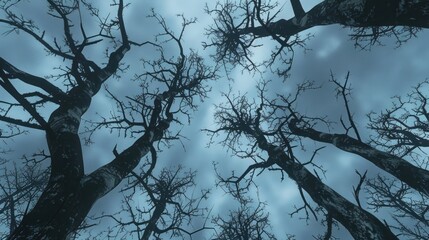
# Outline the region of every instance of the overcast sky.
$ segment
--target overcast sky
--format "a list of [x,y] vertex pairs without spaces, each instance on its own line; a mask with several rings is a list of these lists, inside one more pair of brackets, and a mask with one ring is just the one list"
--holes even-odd
[[[273,81],[270,88],[287,93],[292,88],[286,84],[294,85],[305,80],[313,81],[324,86],[315,93],[306,94],[302,97],[300,107],[309,114],[327,115],[331,121],[338,121],[340,115],[344,113],[343,103],[335,98],[334,86],[328,82],[331,69],[340,81],[350,71],[350,82],[353,89],[351,105],[359,128],[366,138],[370,133],[365,128],[367,122],[366,114],[372,111],[379,111],[389,106],[392,96],[404,95],[420,82],[426,79],[429,75],[427,64],[429,57],[429,49],[427,45],[429,34],[424,31],[399,48],[392,41],[384,40],[385,46],[375,46],[369,51],[362,51],[354,47],[354,42],[348,38],[349,31],[338,26],[317,27],[309,31],[315,36],[306,43],[310,51],[296,50],[290,79],[285,83],[271,74],[263,75]],[[208,148],[209,137],[200,130],[206,128],[213,129],[217,126],[213,123],[214,104],[226,101],[220,96],[220,91],[227,91],[229,84],[236,91],[254,93],[256,82],[260,78],[243,73],[238,66],[231,74],[234,78],[234,82],[229,82],[224,78],[212,84],[213,89],[206,101],[200,105],[199,110],[194,114],[190,126],[183,125],[182,134],[190,140],[184,140],[185,152],[179,142],[159,155],[158,170],[165,166],[180,164],[198,171],[197,182],[201,188],[213,187],[212,195],[205,204],[213,209],[212,214],[225,213],[236,205],[231,204],[232,198],[219,189],[214,187],[215,180],[212,162],[218,162],[225,177],[233,170],[243,171],[252,161],[235,158],[227,149],[215,144]],[[164,17],[168,25],[173,29],[179,30],[181,21],[175,14],[183,14],[188,18],[197,17],[197,23],[189,27],[185,33],[185,47],[196,49],[202,55],[207,57],[207,63],[211,62],[208,56],[212,49],[204,50],[200,44],[208,38],[203,34],[205,28],[212,23],[212,18],[203,11],[205,3],[199,0],[173,1],[132,1],[131,6],[125,10],[125,22],[131,39],[135,41],[145,41],[159,31],[157,25],[152,22],[148,24],[145,18],[151,8]],[[268,204],[267,208],[273,228],[279,239],[283,239],[286,233],[295,234],[298,239],[311,239],[313,235],[324,233],[323,227],[313,221],[307,223],[298,216],[290,218],[289,213],[302,203],[295,184],[287,179],[282,182],[279,173],[265,172],[256,178],[259,188],[259,197]],[[352,185],[357,185],[358,177],[354,173],[355,168],[362,171],[369,169],[369,175],[374,176],[379,171],[358,157],[329,147],[320,153],[317,161],[323,165],[327,171],[325,183],[353,202]],[[1,56],[18,67],[31,73],[43,76],[50,74],[54,65],[61,64],[61,59],[46,56],[42,48],[33,41],[29,41],[24,33],[2,36],[0,42]],[[125,149],[133,140],[124,140],[107,131],[101,131],[94,136],[94,144],[84,147],[86,172],[90,172],[109,161],[113,158],[112,149],[117,143],[119,151]],[[16,138],[14,142],[7,142],[9,148],[14,148],[15,152],[10,157],[15,158],[46,147],[42,133],[33,133]],[[98,118],[96,114],[108,114],[116,108],[103,90],[94,99],[84,119]],[[32,4],[32,8],[22,9],[24,14],[40,20],[39,24],[42,29],[53,29],[60,30],[61,25],[46,16],[46,11],[42,5]],[[120,199],[118,194],[113,193],[100,200],[94,207],[93,213],[112,210],[119,205]],[[108,81],[109,88],[119,95],[132,92],[127,82],[128,75],[119,80],[112,79]],[[147,56],[151,54],[150,46],[139,49],[133,48],[125,60],[135,67],[140,63],[136,60],[141,56]],[[287,18],[291,15],[288,1],[280,16]],[[305,11],[321,1],[303,1]],[[336,235],[344,239],[350,238],[344,230],[336,230]],[[102,43],[96,58],[103,63]],[[258,51],[254,58],[266,58],[266,52]],[[96,27],[95,23],[89,20],[85,22],[89,29]],[[114,11],[107,2],[101,11]],[[35,147],[21,150],[23,145]]]

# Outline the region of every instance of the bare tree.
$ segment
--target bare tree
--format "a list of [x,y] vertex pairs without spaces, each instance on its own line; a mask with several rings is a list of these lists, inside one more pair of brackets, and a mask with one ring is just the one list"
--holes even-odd
[[319,142],[323,142],[332,144],[342,150],[356,154],[361,156],[387,172],[391,174],[415,189],[426,195],[429,195],[429,189],[427,184],[429,183],[429,171],[414,165],[402,158],[386,152],[378,150],[375,148],[365,143],[355,139],[345,134],[332,134],[315,130],[310,127],[302,126],[298,126],[298,121],[294,119],[289,122],[289,127],[294,134],[305,137],[308,137]]
[[[61,25],[61,33],[43,29],[35,21],[19,11],[28,1],[0,1],[0,24],[5,27],[5,34],[23,33],[45,49],[49,57],[61,62],[48,77],[40,77],[23,70],[9,60],[0,57],[0,89],[3,93],[0,98],[1,139],[8,139],[24,133],[43,132],[46,136],[48,168],[39,169],[33,165],[19,169],[5,161],[1,181],[0,218],[8,222],[9,239],[66,239],[88,225],[85,220],[94,203],[123,182],[126,194],[122,213],[128,213],[130,221],[113,214],[103,216],[115,220],[117,229],[113,236],[123,235],[129,231],[140,239],[159,238],[167,236],[190,237],[207,226],[191,230],[184,226],[203,213],[198,202],[206,197],[207,191],[196,197],[188,195],[188,188],[195,185],[193,171],[181,175],[179,171],[162,170],[157,176],[156,168],[159,152],[182,138],[180,131],[169,126],[188,123],[200,100],[205,98],[210,89],[206,82],[216,78],[217,66],[208,67],[196,51],[184,49],[183,40],[184,30],[197,20],[179,17],[183,27],[177,33],[170,29],[162,17],[152,12],[150,18],[159,24],[161,32],[152,39],[130,40],[124,20],[124,11],[128,5],[122,0],[112,0],[110,6],[116,14],[105,14],[87,0],[46,0],[47,16]],[[239,197],[255,177],[265,171],[277,171],[295,181],[303,203],[293,214],[303,211],[308,219],[312,216],[327,226],[326,232],[317,238],[331,239],[334,223],[341,223],[355,239],[397,239],[401,236],[427,239],[429,182],[426,155],[428,125],[427,100],[421,85],[406,99],[398,98],[398,104],[378,116],[370,115],[370,128],[378,134],[367,142],[359,131],[349,104],[348,76],[343,84],[331,78],[344,102],[347,121],[340,119],[345,134],[318,131],[320,124],[328,124],[325,118],[305,116],[295,109],[300,93],[315,87],[307,82],[300,84],[295,94],[268,99],[265,95],[265,84],[260,85],[258,99],[250,100],[244,96],[224,95],[228,103],[219,105],[215,117],[220,128],[208,131],[241,158],[251,159],[253,163],[240,176],[233,175],[223,179],[232,194]],[[305,47],[306,38],[299,37],[300,33],[315,26],[338,24],[352,28],[352,38],[362,47],[374,45],[384,36],[393,37],[400,44],[414,36],[420,29],[428,27],[429,1],[401,1],[325,0],[306,12],[299,0],[291,0],[294,17],[282,20],[282,8],[278,2],[255,0],[225,1],[206,11],[215,17],[215,24],[207,29],[210,38],[203,46],[216,48],[215,61],[240,64],[251,72],[265,66],[285,77],[291,67],[295,47]],[[357,206],[325,183],[319,175],[325,171],[315,161],[317,154],[324,146],[313,150],[310,160],[296,158],[297,146],[304,148],[302,139],[312,139],[317,144],[331,144],[344,151],[359,155],[397,179],[391,179],[383,176],[366,181],[370,209],[365,209],[358,196],[367,176],[359,173],[360,181],[353,189]],[[215,221],[222,230],[217,237],[221,239],[236,237],[276,239],[269,231],[268,217],[259,204],[253,213],[247,204],[243,204],[239,210],[231,212],[229,219],[219,215]],[[112,160],[90,173],[85,171],[85,164],[91,160],[83,157],[82,140],[91,145],[95,132],[105,128],[133,141],[123,149],[112,147]],[[111,116],[82,120],[94,96],[103,92],[118,109]],[[158,55],[155,59],[143,56],[141,69],[130,74],[125,58],[130,50],[147,47]],[[277,46],[266,61],[254,62],[251,50],[261,46],[260,39],[273,38]],[[115,77],[140,92],[122,96],[106,82]],[[367,210],[377,211],[385,208],[394,209],[393,222],[383,222]],[[147,197],[143,207],[136,207],[133,201],[136,193],[144,193]],[[87,17],[99,23],[96,31],[87,31]],[[88,54],[98,51],[101,46],[107,47],[101,57]],[[410,226],[407,219],[415,221]]]
[[[61,81],[54,82],[50,79],[33,75],[20,69],[1,57],[0,85],[11,97],[1,102],[6,110],[2,112],[1,121],[21,127],[45,132],[50,155],[50,173],[48,182],[36,204],[24,217],[8,239],[63,239],[77,230],[95,202],[116,187],[140,162],[142,158],[148,154],[155,155],[154,143],[171,140],[167,132],[172,122],[180,122],[180,116],[187,116],[189,111],[196,108],[194,97],[203,98],[208,90],[205,81],[215,78],[215,69],[207,67],[195,52],[185,50],[181,43],[184,29],[194,21],[184,20],[182,31],[175,35],[166,25],[162,18],[156,16],[163,32],[158,36],[160,44],[147,41],[140,43],[129,40],[123,14],[126,6],[122,0],[114,1],[110,6],[116,8],[116,15],[112,17],[105,17],[88,1],[65,1],[47,0],[48,13],[54,20],[62,22],[64,42],[58,40],[47,30],[39,29],[35,22],[16,12],[21,4],[27,3],[19,1],[3,1],[1,7],[3,11],[0,23],[8,27],[9,33],[22,32],[29,35],[37,43],[42,45],[49,54],[63,60],[66,67],[60,67],[61,74],[52,75]],[[110,162],[91,173],[85,175],[80,136],[78,131],[82,117],[91,104],[91,100],[111,77],[125,70],[122,65],[123,58],[131,48],[144,45],[155,47],[160,54],[159,60],[145,62],[152,68],[137,75],[137,79],[142,82],[142,88],[148,90],[136,97],[131,96],[132,103],[140,109],[140,118],[127,119],[124,111],[123,120],[129,129],[136,129],[135,141],[123,151],[113,150],[114,156]],[[112,45],[106,50],[107,63],[101,65],[86,54],[88,49],[93,48],[102,41],[108,41]],[[83,12],[93,17],[99,24],[99,32],[90,36],[86,31],[82,18]],[[29,118],[15,118],[9,109],[23,108]],[[176,56],[167,55],[164,51],[165,44],[171,44],[179,50]],[[149,81],[157,82],[163,87],[147,89]],[[30,91],[24,93],[15,86],[24,83]],[[48,113],[43,109],[48,104],[56,109]],[[130,110],[118,102],[120,110]],[[107,121],[102,124],[120,124],[113,121]]]
[[[386,209],[392,213],[393,222],[389,222],[389,226],[402,236],[419,239],[427,239],[427,216],[429,208],[427,208],[428,192],[427,184],[429,173],[427,168],[428,164],[426,158],[426,127],[427,123],[426,110],[427,97],[422,88],[426,82],[420,84],[409,94],[405,98],[397,96],[392,108],[377,114],[373,113],[369,114],[369,129],[376,132],[366,144],[361,137],[350,112],[349,101],[350,88],[347,84],[348,74],[345,83],[341,84],[332,77],[332,81],[336,84],[338,92],[342,97],[345,104],[346,113],[348,124],[342,118],[340,121],[345,130],[345,134],[333,134],[329,132],[316,131],[312,126],[321,120],[310,119],[295,113],[289,122],[288,127],[291,133],[297,136],[311,138],[317,142],[331,144],[344,151],[356,154],[372,163],[389,174],[380,173],[376,178],[372,178],[365,181],[366,175],[360,175],[359,187],[355,188],[355,197],[359,205],[359,192],[362,185],[366,181],[366,188],[368,195],[368,203],[370,208],[376,211]],[[392,175],[397,179],[391,179]],[[357,137],[349,136],[353,134]]]
[[[127,239],[131,238],[140,239],[162,239],[166,237],[178,237],[185,239],[207,228],[204,224],[199,227],[192,228],[194,222],[199,216],[203,221],[206,209],[200,207],[200,203],[207,198],[209,191],[203,190],[200,195],[194,194],[196,185],[195,180],[195,172],[188,171],[184,172],[182,167],[180,166],[175,169],[163,168],[157,177],[151,175],[146,177],[144,169],[141,174],[134,173],[129,177],[128,186],[122,191],[125,194],[121,212],[114,214],[110,214],[97,217],[97,219],[108,218],[112,219],[116,224],[107,231],[107,236],[103,236],[99,239],[112,238],[116,238]],[[142,199],[146,199],[146,203],[142,203]]]
[[368,180],[366,189],[367,189],[369,198],[368,201],[369,207],[374,209],[376,211],[387,210],[391,212],[393,220],[389,225],[391,228],[396,230],[402,236],[412,239],[426,239],[429,237],[429,233],[427,230],[429,226],[429,208],[427,204],[429,200],[429,198],[423,194],[417,193],[407,185],[399,181],[383,176],[377,176],[376,178]]
[[[251,180],[255,175],[255,171],[262,171],[266,169],[285,173],[297,183],[304,203],[303,209],[308,210],[311,214],[317,215],[303,195],[303,191],[307,192],[314,202],[327,211],[329,218],[333,218],[343,225],[355,239],[398,239],[384,223],[365,210],[353,204],[330,187],[323,183],[316,171],[313,175],[306,167],[314,164],[313,159],[318,150],[313,154],[312,159],[304,162],[299,160],[294,153],[293,145],[296,144],[296,139],[287,128],[287,122],[296,115],[293,107],[301,92],[312,88],[312,84],[304,83],[298,87],[297,93],[288,97],[281,96],[276,100],[270,100],[265,97],[265,84],[259,85],[259,99],[252,101],[243,96],[231,96],[226,94],[227,103],[219,106],[215,116],[220,128],[213,130],[206,130],[215,135],[224,132],[221,142],[230,148],[237,155],[255,161],[240,176],[232,176],[227,179],[231,184],[240,184],[248,176]],[[247,146],[244,139],[249,139]],[[328,223],[328,228],[332,226]]]
[[[417,34],[420,28],[428,28],[428,12],[429,4],[426,0],[414,1],[396,1],[334,0],[325,0],[308,10],[303,9],[300,0],[290,0],[294,16],[289,19],[284,19],[283,3],[278,1],[250,0],[242,1],[228,1],[219,4],[213,9],[207,9],[208,13],[214,15],[215,22],[213,26],[209,28],[207,34],[211,37],[211,41],[205,43],[206,47],[216,47],[216,59],[235,63],[239,63],[249,70],[253,70],[260,64],[274,68],[278,74],[283,75],[287,74],[292,62],[294,47],[303,46],[306,38],[300,38],[299,33],[316,26],[320,26],[336,24],[352,28],[353,32],[352,37],[358,45],[364,48],[379,42],[382,36],[395,37],[399,45]],[[262,45],[259,39],[271,37],[277,45],[268,60],[262,63],[255,63],[251,57],[253,49]],[[280,67],[274,64],[278,59]]]
[[[420,108],[415,109],[416,115],[410,114],[400,99],[400,106],[395,106],[393,110],[387,112],[377,119],[372,120],[372,128],[377,130],[379,134],[376,138],[380,140],[385,139],[383,142],[377,140],[377,146],[386,147],[389,142],[393,142],[393,145],[389,146],[390,150],[386,152],[378,149],[362,141],[356,126],[352,117],[348,102],[346,90],[349,76],[348,74],[344,85],[340,85],[332,75],[332,80],[339,86],[342,94],[350,126],[354,131],[356,138],[349,136],[347,128],[342,120],[341,121],[346,130],[346,134],[333,134],[326,132],[317,131],[304,122],[297,118],[291,119],[288,125],[291,132],[299,136],[310,138],[319,142],[329,143],[344,151],[356,154],[371,162],[381,169],[391,174],[421,193],[429,196],[429,171],[420,164],[415,165],[401,157],[406,155],[412,150],[418,147],[425,147],[425,136],[418,136],[418,131],[425,135],[425,111],[426,99],[420,90],[421,86],[417,87],[417,92],[411,96],[414,100],[421,100],[416,103]],[[406,111],[401,117],[397,118],[393,115],[395,111]],[[413,120],[415,126],[407,126],[407,121]],[[400,156],[393,154],[402,148]],[[420,118],[424,118],[420,121],[414,122],[414,119],[420,120]]]
[[361,206],[359,199],[359,191],[365,181],[368,197],[368,203],[370,208],[376,211],[383,209],[389,209],[395,222],[389,222],[389,226],[401,235],[413,238],[423,239],[427,238],[427,214],[428,210],[427,206],[428,190],[427,186],[429,174],[426,151],[426,107],[427,97],[422,90],[426,82],[420,84],[409,94],[405,98],[397,96],[392,108],[377,114],[373,113],[369,114],[369,130],[375,130],[375,134],[371,135],[371,139],[365,141],[361,136],[351,113],[349,102],[350,88],[348,84],[349,73],[347,74],[345,83],[340,83],[331,76],[331,81],[337,86],[337,91],[345,104],[345,109],[347,120],[341,118],[340,121],[346,133],[336,134],[315,130],[315,125],[329,121],[324,119],[309,118],[294,112],[288,122],[288,130],[294,135],[309,138],[317,142],[331,144],[344,151],[358,155],[372,163],[385,172],[381,172],[377,177],[366,180],[366,173],[362,175],[358,173],[361,179],[358,186],[354,189],[357,202]]
[[2,235],[9,235],[15,230],[19,222],[22,218],[32,206],[40,195],[41,191],[47,182],[48,171],[37,162],[25,162],[24,166],[20,166],[18,162],[14,162],[12,166],[8,166],[8,161],[4,160],[1,164],[0,185],[1,190],[0,197],[0,218],[4,226],[8,226],[8,232],[2,232]]
[[[399,96],[395,97],[391,107],[377,114],[373,113],[369,114],[369,129],[375,131],[370,142],[372,144],[382,149],[391,154],[405,159],[418,168],[428,171],[428,165],[426,149],[428,146],[427,141],[428,121],[427,106],[428,96],[423,89],[429,84],[425,81],[416,86],[410,93],[403,97]],[[387,209],[393,211],[392,217],[396,221],[390,225],[405,237],[416,239],[427,239],[429,236],[427,229],[429,225],[428,193],[415,188],[411,185],[382,175],[367,181],[367,190],[370,196],[369,201],[370,206],[377,210]],[[413,171],[410,175],[416,175]]]
[[252,206],[251,201],[246,200],[242,200],[238,209],[229,211],[228,219],[220,215],[212,219],[213,224],[218,227],[218,231],[213,239],[214,240],[227,240],[231,239],[244,240],[260,240],[265,239],[274,240],[278,239],[271,232],[270,222],[267,213],[265,213],[265,207],[263,203],[258,203],[255,209]]

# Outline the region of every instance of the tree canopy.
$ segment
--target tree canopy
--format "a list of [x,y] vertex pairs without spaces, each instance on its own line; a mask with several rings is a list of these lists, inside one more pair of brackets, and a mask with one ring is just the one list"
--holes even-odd
[[[393,1],[333,0],[317,1],[309,8],[300,0],[285,1],[241,0],[209,3],[202,9],[190,8],[191,15],[166,10],[172,3],[152,3],[163,7],[153,9],[135,1],[115,0],[99,3],[83,0],[33,2],[35,1],[0,1],[0,27],[4,49],[0,57],[0,137],[4,144],[0,148],[2,172],[0,200],[1,234],[10,239],[293,239],[311,236],[319,240],[351,237],[358,239],[427,239],[429,235],[429,173],[427,157],[429,122],[426,70],[414,80],[418,85],[408,85],[405,78],[396,97],[387,96],[382,86],[375,90],[386,100],[382,106],[375,106],[367,99],[354,99],[355,94],[366,94],[352,88],[372,71],[394,71],[382,61],[373,63],[352,62],[363,67],[360,74],[350,70],[350,62],[362,52],[375,58],[378,49],[393,48],[389,52],[412,51],[411,42],[426,32],[429,22],[429,1]],[[322,31],[329,24],[350,29],[340,39],[351,47],[345,51],[340,79],[326,54],[320,54],[321,63],[311,64],[310,46],[334,36]],[[317,79],[296,74],[296,66],[306,68],[305,73]],[[409,59],[389,59],[389,61],[411,62],[417,53],[408,54]],[[294,230],[306,223],[309,230],[302,234]],[[322,64],[327,76],[319,76]],[[384,84],[392,86],[391,79],[383,79]],[[30,55],[21,50],[35,49]]]

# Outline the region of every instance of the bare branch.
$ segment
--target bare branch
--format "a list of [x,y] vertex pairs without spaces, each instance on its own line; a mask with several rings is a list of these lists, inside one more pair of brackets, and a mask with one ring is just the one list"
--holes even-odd
[[295,134],[301,136],[310,138],[316,141],[328,143],[332,144],[338,148],[345,151],[359,155],[371,162],[385,171],[391,174],[415,189],[429,196],[429,192],[429,171],[415,166],[401,158],[386,152],[381,151],[355,139],[343,134],[331,134],[315,130],[309,127],[298,127],[299,120],[293,118],[289,123],[289,129]]
[[60,89],[43,78],[35,76],[18,69],[4,59],[0,57],[0,67],[8,73],[8,77],[9,79],[13,79],[17,78],[28,84],[42,89],[49,94],[59,102],[61,102],[65,97],[65,93]]
[[18,92],[10,82],[6,74],[3,70],[0,70],[0,76],[3,81],[0,81],[0,86],[2,87],[12,96],[21,104],[28,113],[30,113],[33,118],[37,121],[42,128],[46,130],[48,129],[48,125],[47,123],[43,118],[29,102]]
[[40,130],[44,130],[46,129],[37,124],[32,123],[23,121],[19,119],[16,119],[5,116],[0,116],[0,121],[2,121],[17,125],[24,127],[36,129]]
[[357,186],[355,187],[353,186],[354,197],[356,201],[356,202],[361,209],[362,207],[360,200],[360,197],[359,197],[362,185],[366,179],[367,170],[365,171],[363,175],[359,172],[356,169],[356,175],[357,173],[359,177],[359,181]]
[[331,70],[331,77],[330,81],[334,83],[337,87],[337,98],[340,94],[342,96],[345,106],[347,114],[348,120],[356,136],[359,141],[362,141],[358,130],[354,120],[349,105],[349,101],[347,97],[351,94],[350,93],[351,89],[347,86],[350,74],[350,72],[347,73],[344,84],[340,84],[334,77],[334,76]]

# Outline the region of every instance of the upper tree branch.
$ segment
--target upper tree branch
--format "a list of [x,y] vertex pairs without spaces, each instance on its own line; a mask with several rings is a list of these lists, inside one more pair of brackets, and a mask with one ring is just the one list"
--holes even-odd
[[6,74],[3,70],[0,70],[0,76],[3,81],[0,81],[0,86],[4,88],[9,94],[15,98],[28,113],[39,123],[42,128],[46,130],[48,129],[48,125],[46,121],[43,118],[29,102],[18,92],[10,82]]
[[101,83],[107,80],[111,75],[115,73],[119,66],[120,61],[121,61],[127,51],[128,52],[130,49],[130,43],[127,36],[126,31],[125,24],[123,18],[123,11],[124,7],[123,0],[120,0],[118,6],[118,26],[120,30],[121,34],[122,42],[121,46],[111,53],[109,57],[108,63],[104,68],[99,71],[96,72],[97,75]]
[[126,31],[126,30],[123,18],[123,13],[124,5],[123,0],[121,0],[119,1],[118,14],[117,13],[118,17],[119,26],[121,34],[122,42],[123,45],[126,46],[130,44],[128,38]]
[[298,119],[292,119],[289,123],[289,128],[293,134],[310,138],[316,141],[328,143],[332,144],[342,150],[359,155],[368,160],[377,166],[396,177],[418,191],[423,193],[429,196],[429,171],[415,166],[403,159],[396,156],[376,149],[364,143],[344,134],[331,134],[315,130],[309,127],[298,127]]
[[263,26],[244,28],[240,30],[240,34],[254,34],[260,36],[270,36],[274,33],[284,37],[289,37],[312,27],[317,26],[335,24],[340,24],[344,26],[357,27],[399,26],[422,27],[429,28],[429,14],[424,9],[429,8],[429,3],[423,0],[415,1],[404,6],[399,1],[385,5],[375,1],[353,0],[326,0],[313,7],[312,9],[305,13],[298,0],[291,1],[295,13],[295,17],[287,20],[281,18],[278,22],[273,22],[270,26],[270,32],[267,32]]
[[11,19],[12,20],[0,19],[0,23],[4,23],[11,26],[16,28],[25,32],[31,36],[38,42],[42,44],[48,51],[54,54],[62,57],[66,59],[73,60],[74,56],[62,51],[58,45],[55,39],[55,47],[54,47],[46,41],[44,39],[44,32],[40,35],[36,33],[33,29],[27,27],[21,22],[13,17],[11,16],[16,16],[12,13],[8,12],[7,13]]
[[66,94],[60,89],[45,79],[37,76],[32,75],[21,70],[15,67],[4,59],[0,57],[0,67],[8,73],[8,78],[11,79],[17,78],[28,84],[42,89],[60,102],[65,98]]
[[305,12],[300,1],[301,0],[291,0],[292,7],[296,18],[298,19],[302,18],[305,14]]
[[75,41],[72,36],[71,31],[71,27],[69,23],[68,13],[66,13],[60,4],[55,2],[51,0],[48,0],[48,1],[50,5],[60,16],[60,17],[63,21],[63,28],[67,45],[69,46],[72,52],[75,56],[75,57],[79,54],[75,44]]
[[42,130],[46,130],[43,127],[37,124],[20,120],[20,119],[11,118],[6,116],[0,116],[0,121],[1,121],[17,125],[29,128],[37,129]]
[[339,94],[340,95],[342,96],[345,106],[349,122],[356,136],[359,141],[362,141],[358,130],[354,120],[353,121],[353,116],[350,109],[349,105],[349,101],[347,97],[349,95],[350,89],[347,87],[350,74],[350,72],[347,73],[344,84],[340,84],[334,77],[334,76],[331,70],[331,80],[337,87],[338,92],[337,93],[337,98]]
[[[255,117],[252,115],[255,110],[254,104],[250,103],[242,98],[238,98],[234,101],[229,101],[229,107],[221,108],[217,113],[217,119],[221,126],[227,133],[225,139],[227,145],[231,148],[240,148],[239,144],[240,140],[233,136],[245,135],[250,141],[256,141],[259,148],[268,154],[268,158],[266,162],[274,163],[280,167],[292,179],[296,182],[298,186],[306,191],[316,203],[327,210],[329,214],[343,225],[351,234],[356,239],[364,240],[369,239],[398,239],[380,220],[368,212],[353,204],[334,190],[322,182],[318,177],[314,175],[299,162],[292,158],[283,150],[284,148],[272,142],[269,135],[261,130],[260,124],[255,124]],[[268,123],[274,118],[265,118]],[[268,106],[275,107],[273,104]]]

